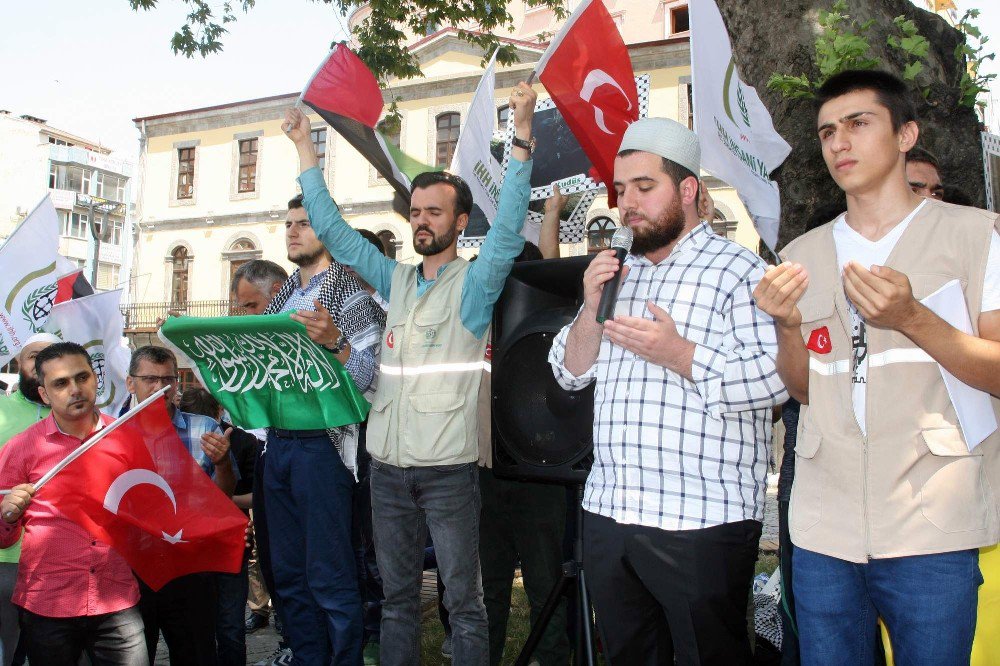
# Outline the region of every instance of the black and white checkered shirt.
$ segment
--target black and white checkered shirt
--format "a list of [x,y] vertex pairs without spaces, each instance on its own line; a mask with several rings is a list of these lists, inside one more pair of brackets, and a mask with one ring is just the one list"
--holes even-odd
[[751,295],[766,266],[754,253],[714,233],[704,222],[678,241],[671,254],[656,266],[644,257],[629,256],[626,262],[631,268],[621,287],[615,314],[653,319],[645,304],[649,299],[671,314],[682,336],[696,344],[692,367],[693,381],[643,359],[603,338],[596,364],[579,378],[564,368],[568,325],[555,338],[549,358],[557,381],[567,390],[578,390],[596,380],[593,466],[587,480],[583,508],[619,522],[675,530],[695,529],[749,519],[762,520],[773,407],[788,398],[776,371],[777,342],[772,319],[756,307]]

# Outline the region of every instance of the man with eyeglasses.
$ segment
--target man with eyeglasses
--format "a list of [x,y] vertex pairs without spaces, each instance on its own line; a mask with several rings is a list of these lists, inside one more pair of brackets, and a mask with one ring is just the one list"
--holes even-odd
[[[174,579],[155,592],[140,580],[140,608],[145,626],[146,644],[150,663],[154,662],[159,634],[162,630],[172,664],[216,665],[215,627],[216,593],[214,573],[196,573]],[[223,433],[218,423],[209,417],[183,412],[176,408],[173,399],[177,389],[178,373],[176,358],[170,350],[161,347],[145,346],[133,351],[126,383],[128,389],[140,403],[164,386],[169,387],[164,396],[168,411],[179,437],[201,467],[227,496],[232,495],[237,479],[236,465],[230,452],[229,430]]]

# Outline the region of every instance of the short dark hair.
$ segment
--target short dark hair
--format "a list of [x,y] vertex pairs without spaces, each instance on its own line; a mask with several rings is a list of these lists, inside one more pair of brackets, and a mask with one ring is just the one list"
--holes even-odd
[[940,167],[937,159],[930,151],[918,146],[913,146],[906,154],[906,162],[925,163],[940,171]]
[[869,90],[874,92],[879,103],[889,110],[893,130],[898,133],[904,124],[917,120],[916,111],[912,96],[903,81],[893,74],[879,70],[847,70],[832,76],[824,82],[817,92],[817,110],[830,100],[857,91]]
[[200,387],[195,387],[184,391],[180,399],[179,409],[184,412],[206,416],[214,419],[218,419],[220,404],[209,391]]
[[300,208],[303,208],[303,194],[299,194],[289,200],[287,205],[289,210]]
[[[661,170],[670,177],[676,187],[684,180],[690,177],[698,180],[698,176],[685,167],[667,158],[661,156]],[[625,157],[643,151],[636,149],[626,149],[618,153],[618,157]],[[700,189],[700,180],[697,185]]]
[[84,347],[74,342],[60,342],[54,343],[42,349],[35,358],[35,371],[38,377],[39,384],[44,384],[44,364],[49,361],[68,356],[81,356],[86,359],[88,366],[92,368],[92,358]]
[[455,192],[455,216],[463,214],[471,215],[473,203],[471,190],[465,180],[456,175],[441,171],[430,171],[416,175],[411,184],[411,194],[418,189],[425,189],[437,184],[443,184],[451,186]]
[[231,282],[230,293],[235,293],[240,281],[244,279],[252,284],[264,294],[269,293],[271,286],[277,282],[283,283],[287,280],[288,275],[284,268],[272,261],[261,259],[253,259],[241,265],[234,273]]
[[174,353],[169,349],[152,345],[146,345],[135,350],[132,354],[128,370],[129,374],[134,376],[141,361],[145,360],[157,365],[172,362],[176,370],[177,362]]
[[372,244],[378,251],[384,255],[386,254],[385,248],[381,241],[376,234],[369,230],[365,229],[358,229],[359,234]]

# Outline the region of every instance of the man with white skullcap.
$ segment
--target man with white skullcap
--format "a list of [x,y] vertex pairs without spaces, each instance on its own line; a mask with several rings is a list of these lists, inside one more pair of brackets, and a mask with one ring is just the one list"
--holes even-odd
[[[38,333],[27,339],[18,356],[19,381],[17,390],[8,396],[0,395],[0,449],[12,437],[49,415],[50,409],[40,397],[38,380],[34,365],[35,358],[40,351],[54,343],[61,342],[60,338],[50,333]],[[11,601],[14,585],[16,581],[20,551],[20,542],[9,548],[0,549],[0,666],[6,666],[11,663],[18,641],[19,632],[18,621],[18,610]]]
[[630,253],[624,262],[614,316],[599,324],[597,316],[602,290],[621,267],[612,250],[597,254],[583,276],[584,304],[574,322],[557,334],[549,359],[558,382],[567,390],[579,390],[595,381],[594,461],[584,495],[584,565],[605,653],[611,664],[747,664],[751,657],[746,622],[747,601],[762,527],[772,408],[788,397],[774,367],[777,347],[771,319],[755,307],[751,295],[766,266],[754,253],[714,233],[708,222],[698,218],[700,148],[696,135],[672,119],[650,118],[634,122],[625,133],[615,164],[614,177],[622,223],[635,233]]

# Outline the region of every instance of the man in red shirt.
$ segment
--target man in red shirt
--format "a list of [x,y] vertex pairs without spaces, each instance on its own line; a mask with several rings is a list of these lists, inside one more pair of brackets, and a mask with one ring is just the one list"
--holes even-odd
[[12,600],[20,608],[22,633],[30,662],[55,666],[75,666],[85,649],[95,666],[109,665],[148,666],[142,619],[138,610],[139,590],[131,569],[123,557],[106,544],[94,539],[85,529],[63,516],[44,489],[36,498],[34,483],[91,435],[114,420],[95,409],[97,383],[89,354],[79,344],[64,342],[51,345],[40,352],[34,361],[42,398],[52,409],[50,416],[12,438],[0,452],[0,488],[13,488],[0,503],[0,547],[11,546],[24,533],[20,566]]

